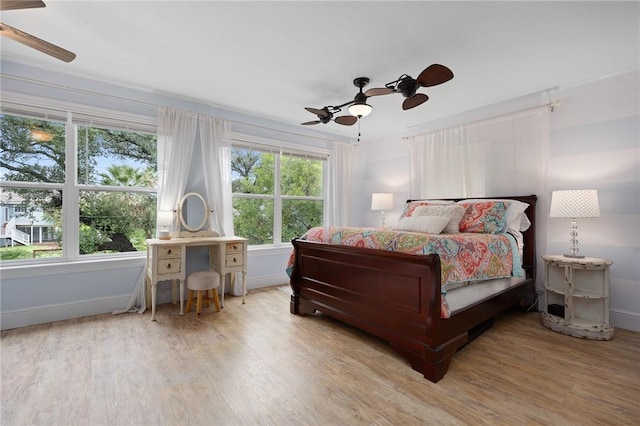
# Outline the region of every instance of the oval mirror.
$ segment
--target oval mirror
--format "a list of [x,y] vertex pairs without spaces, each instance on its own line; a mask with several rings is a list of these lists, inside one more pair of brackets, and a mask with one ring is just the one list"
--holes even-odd
[[192,232],[196,232],[202,230],[208,222],[209,214],[209,210],[206,201],[202,195],[194,192],[190,192],[185,194],[182,198],[179,205],[179,219],[182,226],[185,229]]

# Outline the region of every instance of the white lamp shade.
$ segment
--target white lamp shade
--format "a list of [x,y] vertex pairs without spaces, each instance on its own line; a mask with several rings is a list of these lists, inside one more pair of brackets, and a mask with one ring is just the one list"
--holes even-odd
[[174,218],[174,212],[172,211],[158,211],[157,214],[157,225],[160,227],[169,227],[173,226]]
[[600,213],[597,190],[563,190],[559,191],[553,191],[552,195],[550,211],[550,217],[577,218],[596,217],[600,217]]
[[354,116],[360,117],[364,117],[370,114],[372,110],[371,106],[365,103],[355,103],[348,107],[349,113]]
[[372,193],[371,206],[371,210],[389,210],[393,208],[393,193]]

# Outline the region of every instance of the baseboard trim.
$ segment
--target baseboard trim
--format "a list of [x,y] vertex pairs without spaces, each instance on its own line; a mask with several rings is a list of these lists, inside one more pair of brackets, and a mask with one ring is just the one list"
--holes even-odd
[[0,313],[0,329],[4,330],[52,322],[59,321],[111,312],[115,310],[121,309],[127,305],[130,295],[127,294],[101,298],[85,300],[49,305],[38,306],[24,309],[8,311],[4,311]]
[[640,332],[640,314],[624,311],[610,310],[610,319],[611,323],[614,327],[637,332]]
[[[52,322],[101,314],[121,310],[127,306],[131,295],[127,294],[100,298],[83,300],[65,303],[37,306],[23,309],[0,312],[0,329],[5,330]],[[279,274],[254,277],[247,282],[247,290],[283,284],[288,282],[288,277]],[[171,303],[171,289],[169,285],[167,288],[158,287],[157,304]],[[238,274],[236,283],[241,283],[242,275]],[[235,293],[241,293],[241,287],[237,284]]]

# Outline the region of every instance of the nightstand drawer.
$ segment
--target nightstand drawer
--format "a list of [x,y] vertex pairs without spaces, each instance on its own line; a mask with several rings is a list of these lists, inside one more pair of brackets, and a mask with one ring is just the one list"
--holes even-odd
[[171,259],[159,259],[158,262],[158,272],[157,270],[158,275],[169,274],[179,273],[181,270],[181,262],[180,258],[173,258]]
[[226,255],[225,262],[225,266],[227,267],[231,267],[242,266],[244,263],[244,257],[242,253],[238,254],[234,254],[230,253]]
[[181,247],[179,246],[162,246],[158,247],[158,257],[161,258],[180,258],[181,254]]
[[227,253],[236,252],[243,252],[244,250],[244,243],[242,242],[231,242],[226,244],[226,251]]

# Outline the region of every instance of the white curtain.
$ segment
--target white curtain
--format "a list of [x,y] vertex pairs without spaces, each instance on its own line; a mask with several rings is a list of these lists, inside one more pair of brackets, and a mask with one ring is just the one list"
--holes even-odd
[[409,155],[410,159],[410,197],[417,198],[504,196],[509,195],[544,194],[546,189],[546,165],[548,154],[548,108],[543,106],[486,120],[479,121],[412,137],[410,139]]
[[211,229],[216,230],[221,235],[233,235],[232,198],[230,161],[231,155],[230,126],[228,122],[216,117],[199,115],[199,123],[204,175],[208,201],[213,211]]
[[[184,192],[196,134],[197,115],[192,112],[178,110],[171,108],[159,108],[158,115],[157,146],[157,161],[158,165],[157,176],[158,202],[157,209],[166,211],[175,209]],[[137,280],[135,289],[129,300],[127,307],[123,310],[114,312],[113,314],[137,310],[140,314],[146,310],[145,282],[146,264]]]
[[[518,112],[411,137],[409,150],[410,164],[410,198],[449,198],[492,197],[537,194],[538,198],[536,206],[536,229],[546,230],[547,202],[547,165],[549,140],[548,107],[542,106]],[[543,253],[546,246],[546,232],[537,232],[536,237],[537,253]],[[538,271],[542,271],[543,266],[539,258]],[[539,272],[537,276],[539,282],[543,274]]]
[[172,108],[160,108],[158,115],[157,151],[158,171],[158,210],[174,210],[184,193],[185,189],[195,141],[197,118],[197,114],[193,112],[177,110]]
[[333,153],[329,156],[328,171],[328,201],[325,205],[325,210],[326,224],[332,226],[348,226],[351,198],[351,168],[355,146],[341,143],[334,143]]

